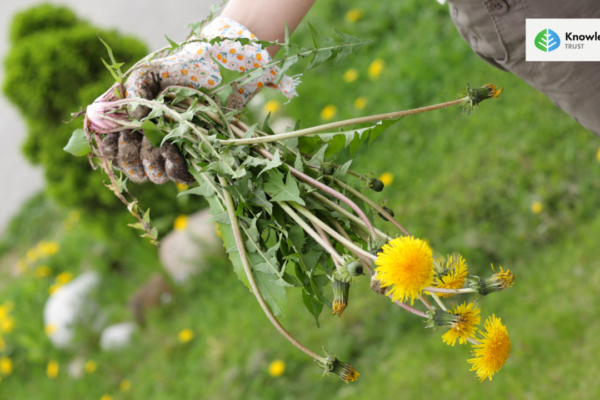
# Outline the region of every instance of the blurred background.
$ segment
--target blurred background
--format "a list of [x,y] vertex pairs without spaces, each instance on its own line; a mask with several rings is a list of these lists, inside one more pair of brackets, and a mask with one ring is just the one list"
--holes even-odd
[[[330,63],[304,73],[297,97],[288,104],[278,93],[265,91],[249,104],[248,118],[262,120],[270,111],[276,132],[300,118],[303,127],[354,117],[412,108],[452,100],[467,83],[477,87],[490,82],[505,88],[500,100],[485,101],[470,117],[453,108],[405,118],[355,154],[354,170],[380,175],[387,188],[372,198],[386,201],[400,222],[443,254],[462,253],[472,274],[489,276],[492,264],[511,269],[517,277],[515,287],[483,299],[482,318],[495,313],[508,328],[512,344],[511,358],[491,382],[479,383],[467,362],[470,346],[446,346],[439,331],[424,330],[422,321],[373,294],[366,281],[354,286],[342,320],[323,312],[319,329],[294,290],[289,293],[289,312],[282,324],[308,347],[332,349],[339,359],[352,363],[361,374],[358,381],[347,385],[334,376],[323,377],[312,361],[281,338],[263,315],[252,294],[240,283],[217,243],[216,227],[203,223],[205,203],[198,196],[175,197],[183,188],[172,185],[128,185],[145,208],[150,207],[164,246],[158,251],[128,226],[134,220],[103,183],[104,176],[91,170],[86,157],[76,158],[61,150],[82,120],[66,124],[71,114],[90,103],[112,83],[99,58],[107,56],[98,35],[111,45],[117,59],[130,65],[147,53],[168,44],[164,37],[182,41],[189,32],[182,25],[203,19],[213,1],[60,1],[39,5],[36,1],[2,2],[0,39],[2,70],[0,180],[0,399],[293,399],[401,397],[413,399],[448,398],[532,399],[561,398],[594,399],[599,397],[600,322],[596,316],[600,279],[600,215],[600,140],[515,76],[494,69],[476,57],[454,28],[446,5],[418,0],[376,2],[319,0],[305,19],[324,35],[334,36],[333,28],[373,42],[334,66]],[[296,43],[310,45],[311,39],[305,22],[292,37]],[[379,227],[395,234],[395,230],[380,219]],[[289,74],[302,73],[303,64]]]

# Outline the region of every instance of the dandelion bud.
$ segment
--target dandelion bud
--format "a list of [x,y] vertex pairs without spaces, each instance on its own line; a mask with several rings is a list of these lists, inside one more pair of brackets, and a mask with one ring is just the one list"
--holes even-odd
[[335,171],[334,167],[331,165],[327,163],[328,164],[324,164],[321,168],[322,173],[325,175],[333,175]]
[[[485,296],[493,292],[497,292],[513,286],[515,277],[510,270],[504,271],[502,267],[500,267],[500,272],[496,273],[491,277],[486,279],[482,279],[478,277],[474,277],[468,280],[469,286],[478,293],[483,296]],[[492,267],[493,270],[493,264]]]
[[363,274],[364,273],[364,269],[362,263],[358,261],[351,262],[353,263],[348,264],[346,268],[348,272],[351,276],[359,276]]
[[342,315],[348,303],[349,291],[350,284],[346,282],[335,280],[332,285],[334,297],[332,308],[332,314],[336,314],[341,318]]
[[332,372],[339,376],[341,379],[347,383],[352,382],[357,380],[360,374],[357,372],[351,364],[339,361],[336,357],[329,367],[329,372]]
[[481,102],[487,99],[494,98],[498,98],[504,88],[498,88],[492,84],[487,84],[479,88],[471,88],[467,83],[467,87],[460,97],[464,98],[463,108],[463,112],[469,113]]
[[380,192],[383,190],[384,186],[384,184],[378,179],[374,178],[370,181],[369,186],[369,188],[376,192]]
[[[386,212],[392,217],[394,217],[394,212],[389,208],[384,206],[383,209]],[[385,216],[380,213],[378,215],[383,219],[387,221],[389,221]]]

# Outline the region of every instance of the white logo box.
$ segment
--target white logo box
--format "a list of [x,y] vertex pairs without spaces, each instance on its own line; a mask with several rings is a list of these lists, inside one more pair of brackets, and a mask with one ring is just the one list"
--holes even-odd
[[[600,61],[600,19],[526,19],[526,61]],[[554,46],[553,35],[543,36],[548,39],[547,44],[542,39],[542,46],[547,45],[552,51],[544,51],[536,46],[536,38],[543,30],[550,30],[554,32],[560,40],[558,47]]]

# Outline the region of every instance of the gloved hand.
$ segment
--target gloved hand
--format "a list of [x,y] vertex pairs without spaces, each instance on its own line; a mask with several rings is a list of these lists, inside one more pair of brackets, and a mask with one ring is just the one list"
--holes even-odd
[[[270,60],[268,52],[259,45],[242,45],[237,42],[227,40],[213,45],[202,42],[194,42],[186,44],[176,53],[163,58],[158,58],[143,64],[133,71],[124,84],[126,98],[152,99],[169,86],[185,86],[197,89],[202,88],[212,89],[223,81],[216,62],[221,62],[227,69],[243,72],[266,65]],[[124,131],[105,136],[102,143],[104,155],[118,159],[113,165],[127,174],[132,181],[140,183],[148,179],[157,184],[162,184],[170,179],[180,183],[190,183],[195,181],[187,170],[185,160],[175,145],[166,142],[160,149],[155,149],[145,137],[136,132]],[[299,79],[284,76],[278,84],[274,84],[279,72],[278,67],[272,67],[261,77],[241,87],[235,87],[227,102],[227,107],[240,109],[264,86],[275,88],[280,91],[289,99],[297,95],[295,88],[299,83]],[[218,37],[255,39],[255,36],[239,23],[227,18],[218,18],[202,30],[201,37],[207,39]],[[107,123],[94,118],[95,110],[102,108],[106,101],[106,94],[88,108],[87,116],[90,129],[107,132]],[[148,115],[150,111],[147,107],[139,106],[129,114],[134,118],[140,120]]]

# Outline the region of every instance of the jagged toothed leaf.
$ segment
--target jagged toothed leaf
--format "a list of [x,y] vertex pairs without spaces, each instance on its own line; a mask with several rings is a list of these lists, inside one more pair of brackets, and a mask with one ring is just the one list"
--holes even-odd
[[313,58],[309,64],[305,69],[308,70],[314,68],[322,63],[328,59],[332,54],[332,50],[339,46],[339,43],[333,39],[322,35],[318,33],[310,23],[308,24],[312,35],[316,50],[314,54]]
[[271,201],[294,201],[301,205],[305,205],[305,203],[301,197],[297,183],[291,172],[288,172],[285,184],[283,181],[283,174],[275,170],[271,170],[268,174],[270,179],[264,184],[264,190],[272,196]]
[[350,35],[341,32],[334,28],[335,31],[342,44],[342,45],[334,61],[334,65],[341,61],[351,53],[359,48],[368,44],[372,43],[372,40],[368,40],[360,39]]
[[321,313],[323,308],[323,304],[314,297],[308,295],[305,290],[302,290],[303,303],[309,312],[314,317],[316,325],[320,328],[319,317]]
[[283,162],[281,161],[279,152],[275,152],[272,160],[267,161],[266,165],[265,166],[262,171],[257,175],[259,176],[263,174],[263,173],[269,170],[277,168],[283,164]]
[[275,316],[280,316],[278,315],[285,317],[287,310],[287,298],[285,288],[276,283],[277,280],[282,279],[275,276],[259,271],[255,271],[254,276],[259,289],[264,299]]

